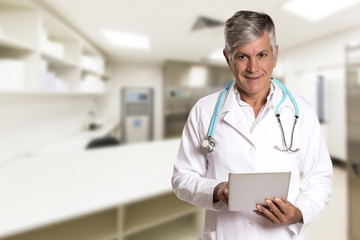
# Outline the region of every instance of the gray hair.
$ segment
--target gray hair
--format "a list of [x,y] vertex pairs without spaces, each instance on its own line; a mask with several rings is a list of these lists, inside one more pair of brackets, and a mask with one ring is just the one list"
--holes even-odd
[[225,22],[225,28],[224,32],[225,40],[225,50],[229,58],[231,57],[232,50],[237,47],[255,41],[263,35],[265,31],[268,31],[270,39],[270,44],[272,49],[273,57],[275,57],[276,46],[276,42],[275,27],[274,23],[270,16],[264,13],[249,11],[238,11],[230,18]]

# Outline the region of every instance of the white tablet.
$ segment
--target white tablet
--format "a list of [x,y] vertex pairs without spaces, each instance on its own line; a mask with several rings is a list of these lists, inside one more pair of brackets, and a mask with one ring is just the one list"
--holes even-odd
[[291,174],[291,172],[273,172],[269,173],[229,173],[229,186],[228,207],[230,211],[252,211],[256,208],[256,204],[260,203],[265,205],[265,199],[273,199],[276,197],[280,198],[286,201],[287,199],[288,192]]

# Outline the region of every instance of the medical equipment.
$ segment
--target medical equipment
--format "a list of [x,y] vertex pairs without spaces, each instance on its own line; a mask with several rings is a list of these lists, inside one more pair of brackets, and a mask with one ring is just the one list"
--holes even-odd
[[128,143],[143,142],[153,140],[153,88],[133,87],[126,87],[121,90],[122,101],[121,114],[121,143]]
[[[294,98],[288,89],[279,81],[273,78],[272,77],[272,81],[276,83],[280,87],[283,92],[283,97],[277,105],[275,109],[275,115],[277,119],[280,126],[281,131],[283,140],[284,149],[282,149],[276,145],[274,145],[274,149],[284,152],[288,151],[292,152],[296,152],[300,150],[300,148],[292,149],[294,129],[296,124],[299,117],[299,111],[298,106]],[[295,114],[293,126],[291,136],[290,146],[287,145],[283,128],[281,122],[280,116],[279,109],[282,104],[288,95],[293,105],[295,110]],[[218,112],[222,104],[224,97],[228,90],[235,81],[234,79],[222,92],[216,104],[214,112],[212,117],[207,135],[207,137],[203,140],[201,145],[203,150],[208,153],[212,152],[215,148],[214,133],[218,115]]]

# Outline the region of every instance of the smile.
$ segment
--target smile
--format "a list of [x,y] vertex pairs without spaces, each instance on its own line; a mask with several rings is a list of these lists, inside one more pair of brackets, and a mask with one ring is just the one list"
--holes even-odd
[[257,80],[261,78],[261,76],[256,76],[258,77],[252,76],[243,76],[247,79],[252,80]]

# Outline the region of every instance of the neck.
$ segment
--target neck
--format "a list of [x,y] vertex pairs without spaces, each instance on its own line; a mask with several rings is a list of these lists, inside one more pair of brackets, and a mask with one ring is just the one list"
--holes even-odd
[[241,100],[242,100],[250,105],[253,109],[256,118],[259,113],[262,107],[266,104],[267,100],[267,97],[270,91],[270,89],[265,94],[258,96],[260,95],[253,95],[243,94],[238,88],[238,92],[239,90]]
[[256,118],[259,113],[262,107],[265,105],[267,100],[266,97],[263,99],[256,99],[248,101],[243,100],[246,102],[252,107]]

